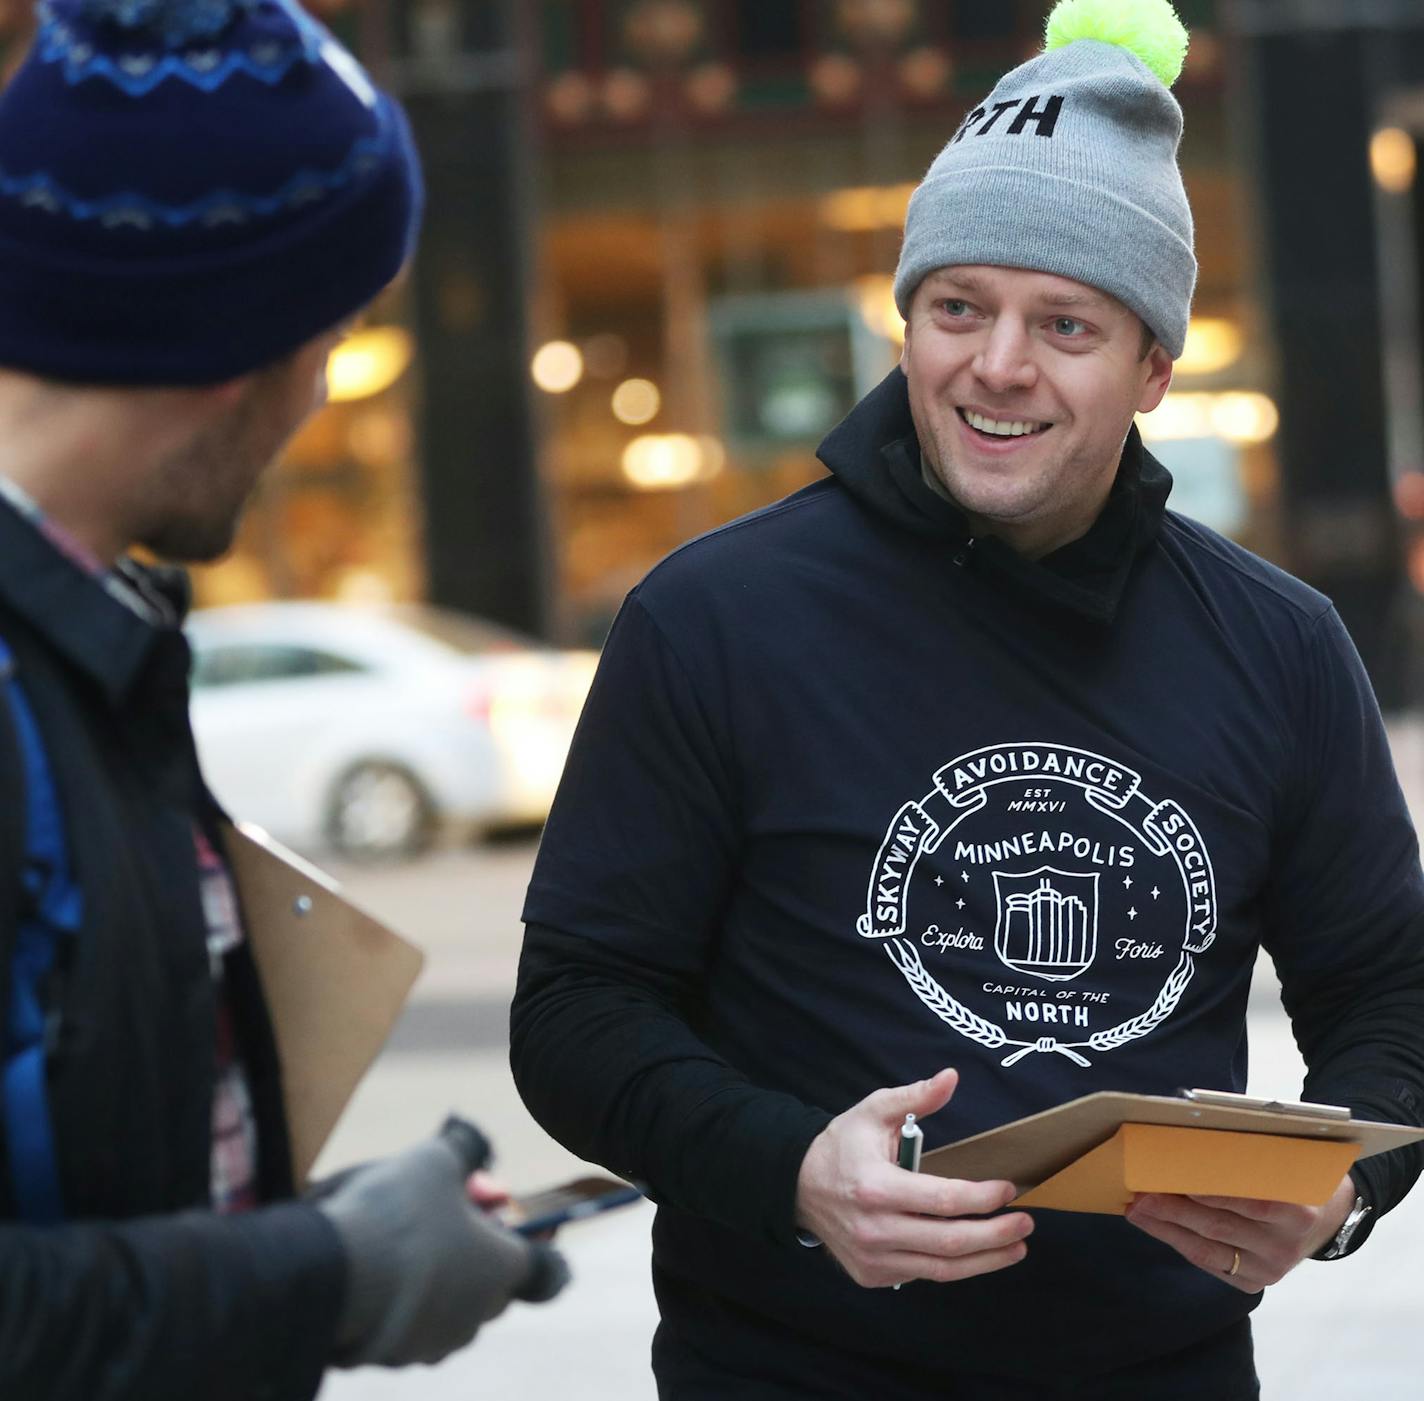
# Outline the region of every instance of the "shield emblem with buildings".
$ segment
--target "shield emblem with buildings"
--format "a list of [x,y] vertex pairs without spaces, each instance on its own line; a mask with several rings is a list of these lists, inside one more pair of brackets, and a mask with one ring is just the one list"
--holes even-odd
[[993,871],[996,900],[995,949],[1004,964],[1015,971],[1050,981],[1069,981],[1090,967],[1096,955],[1098,916],[1098,872],[1080,875],[1045,866],[1017,875]]

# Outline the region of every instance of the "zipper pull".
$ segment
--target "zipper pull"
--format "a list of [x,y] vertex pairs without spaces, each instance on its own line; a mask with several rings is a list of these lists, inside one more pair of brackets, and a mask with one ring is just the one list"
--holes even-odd
[[960,551],[953,557],[953,563],[957,566],[964,567],[968,562],[977,542],[974,537],[968,537]]

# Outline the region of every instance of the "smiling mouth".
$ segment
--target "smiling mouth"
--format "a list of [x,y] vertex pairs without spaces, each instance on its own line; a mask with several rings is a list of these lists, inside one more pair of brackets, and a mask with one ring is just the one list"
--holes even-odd
[[978,435],[991,439],[1006,439],[1040,436],[1054,425],[1045,422],[1026,420],[1007,419],[1001,420],[989,418],[973,410],[961,408],[956,410],[963,421]]

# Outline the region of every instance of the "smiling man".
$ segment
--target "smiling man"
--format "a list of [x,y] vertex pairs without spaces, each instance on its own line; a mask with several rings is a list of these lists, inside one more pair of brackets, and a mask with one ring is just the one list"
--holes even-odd
[[1132,424],[1161,401],[1185,340],[1195,276],[1191,215],[1176,162],[1182,115],[1170,92],[1187,40],[1165,0],[1067,1],[1050,20],[1048,52],[1006,76],[943,150],[911,201],[895,287],[907,327],[903,362],[821,445],[831,478],[683,547],[634,590],[614,626],[535,869],[511,1042],[516,1077],[535,1114],[575,1151],[647,1182],[659,1202],[653,1266],[662,1318],[653,1358],[662,1397],[1129,1401],[1256,1397],[1249,1317],[1263,1290],[1308,1257],[1346,1254],[1416,1180],[1421,1155],[1410,1149],[1359,1164],[1320,1208],[1233,1199],[1143,1198],[1122,1218],[1009,1210],[1011,1184],[920,1177],[892,1162],[905,1114],[920,1116],[929,1149],[1097,1090],[1245,1089],[1247,993],[1259,948],[1272,952],[1308,1072],[1302,1096],[1413,1124],[1424,1104],[1424,888],[1417,849],[1368,682],[1329,600],[1165,505],[1171,484]]
[[1172,361],[1139,316],[1114,297],[1058,276],[1014,269],[974,266],[935,269],[916,287],[908,310],[903,365],[917,438],[934,477],[978,533],[998,535],[1022,555],[1036,559],[1085,535],[1098,515],[1118,473],[1124,434],[1134,415],[1155,409],[1171,383]]

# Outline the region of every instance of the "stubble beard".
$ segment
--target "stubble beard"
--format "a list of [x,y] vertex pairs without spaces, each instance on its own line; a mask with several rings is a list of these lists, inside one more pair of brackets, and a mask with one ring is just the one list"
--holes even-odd
[[230,550],[236,538],[238,524],[246,504],[245,500],[223,519],[211,518],[169,519],[146,533],[138,542],[157,556],[167,561],[184,564],[207,564],[218,560]]
[[231,549],[243,514],[275,452],[263,453],[257,443],[250,403],[239,406],[230,419],[200,433],[193,442],[162,465],[151,488],[147,519],[136,539],[158,557],[175,562],[198,564],[216,561]]
[[997,523],[1014,524],[1037,515],[1049,501],[1043,483],[1045,477],[1051,476],[1051,464],[1035,464],[1029,477],[1018,477],[1007,467],[1002,474],[990,478],[991,490],[976,489],[975,473],[958,470],[955,454],[938,430],[932,429],[929,435],[932,450],[925,453],[926,467],[963,512],[986,525]]

